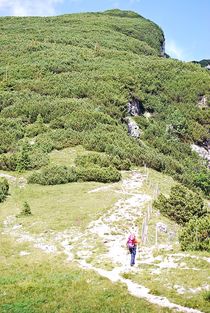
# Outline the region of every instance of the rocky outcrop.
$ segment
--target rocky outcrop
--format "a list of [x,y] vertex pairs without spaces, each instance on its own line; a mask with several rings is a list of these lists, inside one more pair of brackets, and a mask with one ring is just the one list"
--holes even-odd
[[137,124],[131,117],[127,117],[125,120],[127,124],[128,128],[128,131],[129,135],[135,138],[139,138],[140,136],[140,130]]
[[194,151],[199,154],[200,157],[207,161],[207,164],[210,169],[210,151],[209,147],[207,148],[202,147],[195,144],[192,144],[191,147],[192,151]]
[[127,107],[127,111],[129,115],[134,116],[140,116],[138,115],[144,114],[145,110],[142,103],[139,99],[135,98],[134,98],[128,102]]
[[204,95],[200,97],[198,104],[199,108],[207,108],[208,106],[208,99],[206,95]]

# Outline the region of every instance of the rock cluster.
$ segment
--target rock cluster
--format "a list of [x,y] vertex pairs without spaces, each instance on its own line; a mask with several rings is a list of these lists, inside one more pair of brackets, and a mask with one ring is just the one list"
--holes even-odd
[[200,157],[207,161],[209,169],[210,167],[210,150],[209,148],[205,149],[204,147],[199,146],[195,144],[193,144],[191,145],[192,151],[194,151],[199,154]]
[[135,138],[139,138],[140,136],[140,130],[137,124],[131,117],[128,117],[124,120],[126,120],[128,127],[128,131],[129,135],[130,135]]

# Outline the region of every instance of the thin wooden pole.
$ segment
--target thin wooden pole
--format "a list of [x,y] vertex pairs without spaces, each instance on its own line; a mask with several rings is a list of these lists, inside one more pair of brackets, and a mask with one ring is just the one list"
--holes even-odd
[[158,229],[156,224],[155,238],[155,244],[157,247],[158,241]]

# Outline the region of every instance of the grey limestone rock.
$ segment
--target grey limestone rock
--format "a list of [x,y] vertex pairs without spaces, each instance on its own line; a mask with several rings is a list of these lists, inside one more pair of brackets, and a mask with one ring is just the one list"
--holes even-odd
[[207,161],[208,165],[209,168],[210,166],[210,151],[209,146],[206,150],[204,147],[199,146],[195,144],[192,144],[191,147],[192,151],[194,151],[199,154],[200,157]]
[[135,138],[139,138],[140,136],[140,130],[138,126],[134,120],[130,117],[127,117],[126,120],[128,127],[128,132],[131,136]]
[[144,113],[144,110],[142,105],[140,101],[141,100],[135,99],[133,99],[129,101],[127,105],[127,110],[129,115],[130,114],[132,116],[138,116]]
[[201,96],[199,100],[198,105],[200,108],[207,108],[208,106],[208,100],[206,95],[202,95],[204,96]]

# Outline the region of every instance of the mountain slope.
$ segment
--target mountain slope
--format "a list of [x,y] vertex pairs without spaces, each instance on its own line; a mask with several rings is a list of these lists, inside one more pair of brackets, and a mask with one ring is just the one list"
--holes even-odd
[[[1,190],[5,189],[5,177],[9,182],[9,194],[0,206],[1,253],[0,280],[0,311],[5,312],[91,312],[170,312],[176,310],[186,312],[209,312],[209,294],[207,280],[209,273],[209,257],[207,251],[184,252],[180,250],[178,239],[179,226],[152,207],[152,200],[156,199],[159,193],[169,196],[171,187],[178,181],[197,191],[207,195],[209,190],[209,173],[204,160],[191,150],[191,143],[208,146],[210,79],[209,73],[198,65],[164,58],[164,34],[157,25],[133,12],[116,10],[102,13],[76,14],[43,18],[0,18],[1,35],[0,100],[0,166]],[[136,266],[130,268],[125,244],[128,233],[134,229],[142,240]],[[133,125],[135,138],[128,133],[128,123]],[[157,230],[159,223],[168,232]],[[117,283],[111,285],[107,278]]]
[[[62,148],[79,144],[90,150],[100,151],[118,157],[122,160],[129,160],[136,165],[148,164],[152,168],[166,172],[191,188],[201,188],[207,195],[209,191],[209,175],[204,163],[190,148],[191,142],[202,144],[208,140],[209,118],[209,106],[201,110],[198,105],[199,98],[205,96],[209,105],[210,85],[210,75],[199,66],[159,57],[163,54],[164,34],[157,25],[132,12],[115,10],[102,13],[74,14],[55,17],[1,18],[0,23],[2,31],[1,42],[2,56],[0,95],[1,121],[0,136],[1,140],[0,149],[0,169],[19,169],[18,159],[24,169],[38,168],[47,163],[47,152],[55,148]],[[141,138],[136,140],[128,136],[125,116],[128,116],[127,103],[136,101],[140,109],[139,116],[134,118],[140,128]],[[24,148],[23,138],[33,138],[34,146]],[[26,149],[31,150],[27,162],[21,162]]]

